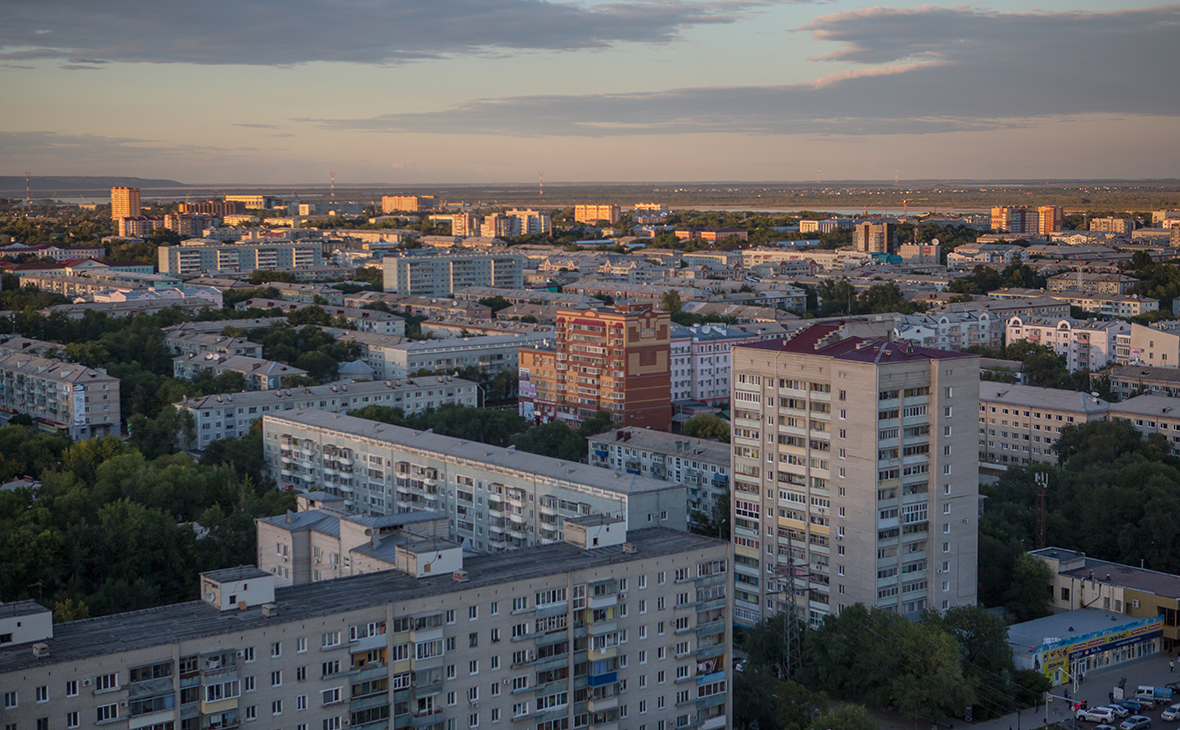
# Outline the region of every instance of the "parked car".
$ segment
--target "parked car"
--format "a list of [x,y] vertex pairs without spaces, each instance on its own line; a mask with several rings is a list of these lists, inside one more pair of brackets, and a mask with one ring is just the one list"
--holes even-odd
[[[1127,717],[1132,714],[1132,711],[1125,706],[1117,702],[1116,702],[1106,706],[1110,708],[1117,718],[1122,719]],[[1137,705],[1134,711],[1139,712],[1138,706]]]
[[1167,721],[1175,721],[1180,720],[1180,703],[1178,703],[1170,706],[1162,711],[1161,715],[1161,719]]
[[1117,701],[1111,706],[1118,706],[1126,709],[1135,714],[1140,714],[1144,711],[1152,708],[1151,704],[1135,699],[1125,699],[1123,700]]
[[1142,715],[1134,715],[1123,721],[1118,727],[1122,730],[1145,730],[1151,726],[1151,719]]
[[1092,730],[1117,730],[1114,725],[1104,724],[1099,724]]
[[1076,715],[1077,719],[1093,722],[1112,723],[1116,720],[1112,708],[1103,706],[1086,709],[1078,709]]

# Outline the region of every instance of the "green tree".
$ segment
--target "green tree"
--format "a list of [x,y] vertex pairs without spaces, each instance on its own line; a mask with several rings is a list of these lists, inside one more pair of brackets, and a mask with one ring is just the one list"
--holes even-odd
[[730,429],[728,421],[718,416],[710,414],[701,414],[688,419],[683,426],[684,435],[695,438],[711,439],[726,443],[730,443]]
[[864,706],[851,704],[835,708],[817,717],[810,725],[811,730],[880,730],[880,722],[870,715]]
[[499,312],[501,310],[509,308],[513,305],[511,302],[503,297],[499,296],[495,296],[479,300],[479,303],[489,307],[493,313]]
[[1049,615],[1049,592],[1052,586],[1052,572],[1047,563],[1024,553],[1017,558],[1015,573],[1011,577],[1010,587],[1005,597],[1007,607],[1018,623]]
[[682,308],[682,300],[679,292],[674,289],[670,289],[663,294],[661,300],[661,305],[662,309],[673,314],[680,313]]

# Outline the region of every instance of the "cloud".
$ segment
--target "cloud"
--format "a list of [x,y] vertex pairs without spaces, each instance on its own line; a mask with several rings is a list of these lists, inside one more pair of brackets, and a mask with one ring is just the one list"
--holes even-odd
[[877,134],[973,131],[1015,127],[1081,115],[1118,113],[1180,116],[1180,97],[1171,92],[1174,70],[1180,63],[1180,4],[1163,7],[1103,12],[1001,13],[968,7],[898,9],[874,7],[822,16],[798,31],[811,33],[816,39],[841,44],[837,50],[812,60],[864,66],[821,76],[809,83],[772,86],[685,88],[644,93],[534,96],[475,100],[433,112],[389,114],[365,119],[298,120],[335,130],[543,136],[603,137],[624,135],[698,133],[765,134]]
[[620,43],[661,43],[675,40],[684,29],[705,24],[729,23],[774,0],[646,0],[590,5],[541,0],[292,0],[277,5],[259,0],[206,0],[197,4],[148,0],[7,0],[0,30],[0,60],[56,57],[101,59],[108,62],[292,65],[317,61],[387,64],[426,58],[521,49],[562,50],[604,48]]
[[22,164],[44,163],[49,166],[59,164],[63,160],[69,160],[71,164],[104,163],[135,164],[160,160],[181,160],[195,154],[236,154],[242,149],[162,142],[158,140],[88,134],[61,134],[53,132],[12,132],[0,131],[0,159]]
[[267,129],[282,129],[280,125],[256,123],[234,123],[233,126],[246,128]]

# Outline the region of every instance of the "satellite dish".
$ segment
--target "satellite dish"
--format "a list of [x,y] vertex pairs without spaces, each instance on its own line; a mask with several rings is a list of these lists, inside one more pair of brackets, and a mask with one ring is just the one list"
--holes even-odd
[[936,245],[934,246],[940,245],[940,241],[936,238],[935,238],[931,240],[931,245]]

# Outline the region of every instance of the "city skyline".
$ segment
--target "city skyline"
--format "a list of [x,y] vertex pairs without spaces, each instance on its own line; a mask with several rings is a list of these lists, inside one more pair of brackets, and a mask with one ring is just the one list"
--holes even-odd
[[853,0],[826,3],[711,0],[696,2],[567,3],[526,0],[431,2],[412,0],[379,6],[300,0],[278,16],[257,5],[208,3],[196,8],[124,0],[104,7],[24,1],[7,4],[0,27],[0,77],[17,102],[0,114],[0,175],[135,175],[212,182],[304,183],[324,180],[335,170],[338,183],[438,184],[535,182],[540,171],[551,181],[757,180],[973,178],[1160,178],[1174,176],[1180,156],[1172,144],[1180,103],[1168,90],[1168,72],[1180,58],[1171,30],[1180,20],[1180,5],[1145,6],[1123,1],[1055,0],[1029,12],[1019,3],[872,6]]

